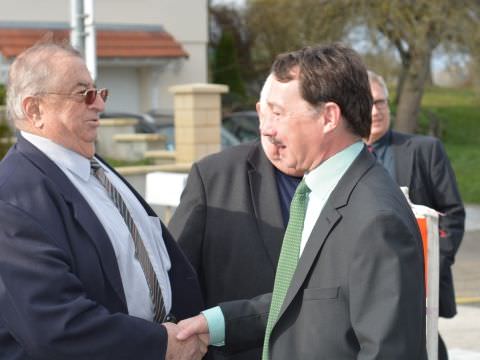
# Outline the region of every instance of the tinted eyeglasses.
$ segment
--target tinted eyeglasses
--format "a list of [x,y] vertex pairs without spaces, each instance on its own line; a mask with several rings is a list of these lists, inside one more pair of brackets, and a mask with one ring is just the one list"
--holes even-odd
[[107,88],[98,89],[92,88],[93,89],[88,89],[83,92],[70,94],[65,93],[61,93],[49,92],[43,94],[48,95],[54,95],[70,97],[77,97],[82,96],[84,101],[86,105],[92,105],[95,101],[98,95],[99,95],[105,103],[108,97],[108,92],[109,92]]

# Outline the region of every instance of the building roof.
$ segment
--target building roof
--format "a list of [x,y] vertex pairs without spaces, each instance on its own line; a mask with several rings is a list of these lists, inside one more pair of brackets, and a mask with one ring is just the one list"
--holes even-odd
[[[111,59],[172,58],[188,57],[187,53],[175,39],[160,26],[124,25],[97,25],[96,29],[97,35],[97,57],[102,60]],[[67,24],[25,23],[0,23],[0,53],[6,58],[13,58],[42,38],[48,32],[52,33],[55,40],[69,39],[69,28]]]

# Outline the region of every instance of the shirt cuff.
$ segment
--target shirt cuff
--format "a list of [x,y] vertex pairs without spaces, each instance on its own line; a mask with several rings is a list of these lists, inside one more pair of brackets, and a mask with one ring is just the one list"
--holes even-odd
[[217,346],[225,346],[225,321],[223,313],[220,308],[221,307],[218,306],[205,310],[201,312],[205,317],[207,321],[209,331],[210,339],[210,345]]

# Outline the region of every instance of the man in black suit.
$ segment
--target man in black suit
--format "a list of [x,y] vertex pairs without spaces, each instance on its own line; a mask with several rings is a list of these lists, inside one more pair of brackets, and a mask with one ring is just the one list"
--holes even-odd
[[[415,204],[425,205],[441,213],[439,220],[440,264],[439,313],[441,317],[450,318],[456,315],[456,307],[452,273],[451,268],[454,262],[456,253],[462,240],[464,232],[465,213],[462,201],[457,186],[454,173],[444,148],[439,140],[433,137],[405,134],[390,130],[390,111],[388,103],[388,90],[382,77],[369,70],[369,80],[374,103],[372,110],[372,126],[370,136],[366,142],[370,146],[378,161],[382,163],[394,180],[401,186],[408,187],[410,200]],[[443,340],[439,337],[439,360],[449,358]]]
[[180,343],[175,336],[179,329],[171,321],[194,315],[203,308],[197,277],[187,260],[157,216],[140,195],[117,173],[95,154],[95,141],[99,124],[99,115],[104,109],[108,91],[96,88],[81,55],[70,46],[47,41],[33,46],[18,56],[10,67],[7,91],[7,111],[18,130],[17,141],[0,164],[0,358],[14,360],[45,359],[86,359],[95,360],[140,359],[200,359],[206,351],[206,345],[197,338]]
[[[172,234],[193,265],[198,274],[206,306],[211,307],[221,302],[252,297],[272,291],[275,274],[283,236],[288,219],[289,206],[294,192],[303,175],[302,171],[286,168],[279,159],[274,146],[263,137],[261,142],[257,141],[237,146],[207,157],[193,165],[179,205],[168,226]],[[261,346],[253,349],[229,355],[212,348],[208,352],[212,359],[258,360],[261,355]],[[270,115],[266,100],[273,75],[269,75],[263,87],[257,107],[260,121]]]
[[[273,293],[248,300],[239,300],[223,303],[179,324],[184,329],[176,336],[182,340],[195,333],[209,334],[211,343],[222,347],[229,352],[263,344],[262,360],[316,359],[425,359],[425,293],[423,275],[423,251],[417,223],[403,194],[382,166],[376,162],[361,140],[370,134],[372,101],[366,68],[355,51],[339,44],[309,47],[278,56],[273,66],[273,80],[266,102],[272,114],[261,121],[261,135],[273,145],[279,160],[287,167],[305,173],[292,201],[289,220],[276,271]],[[236,189],[227,187],[225,193]]]

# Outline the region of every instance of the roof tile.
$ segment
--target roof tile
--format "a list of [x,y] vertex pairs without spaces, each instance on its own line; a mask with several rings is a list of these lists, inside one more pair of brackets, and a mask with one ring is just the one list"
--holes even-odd
[[[188,54],[176,40],[168,33],[164,31],[126,30],[103,30],[97,30],[97,54],[100,59],[117,58],[124,58],[128,59],[137,58],[173,58],[188,57]],[[15,57],[27,48],[31,46],[41,39],[47,33],[52,31],[54,39],[59,40],[69,39],[69,30],[30,29],[22,28],[17,29],[13,28],[0,28],[0,51],[4,57],[9,58]]]

